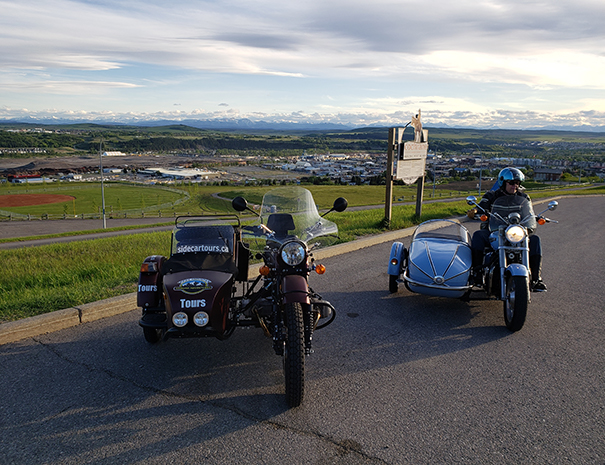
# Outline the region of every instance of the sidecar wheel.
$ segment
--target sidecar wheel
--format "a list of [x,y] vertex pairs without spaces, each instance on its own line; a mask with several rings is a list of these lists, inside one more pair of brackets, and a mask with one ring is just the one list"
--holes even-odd
[[148,343],[153,344],[157,343],[161,340],[162,336],[162,330],[160,329],[150,328],[144,327],[143,330],[144,335],[145,339]]
[[398,290],[398,281],[397,283],[398,276],[393,275],[389,275],[389,292],[392,293],[396,293]]
[[286,318],[287,336],[284,349],[283,362],[285,378],[285,388],[288,405],[291,407],[298,407],[302,402],[304,391],[304,336],[303,313],[302,307],[299,302],[286,304]]
[[526,317],[529,299],[529,291],[527,278],[523,276],[507,276],[505,284],[506,288],[504,304],[504,315],[505,323],[508,329],[513,332],[520,330],[523,327]]

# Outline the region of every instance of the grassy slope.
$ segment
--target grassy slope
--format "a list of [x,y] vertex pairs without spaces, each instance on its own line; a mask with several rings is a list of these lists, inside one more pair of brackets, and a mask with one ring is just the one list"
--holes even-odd
[[[168,255],[170,235],[166,233],[146,233],[119,237],[0,251],[0,256],[3,266],[0,270],[0,322],[19,319],[135,291],[140,264],[146,256],[154,254]],[[385,210],[379,208],[367,210],[330,214],[330,219],[338,223],[341,241],[353,241],[356,237],[383,232],[382,223]],[[422,220],[463,215],[468,208],[465,201],[427,203],[423,205]],[[391,229],[400,229],[417,224],[414,205],[393,206]],[[322,186],[313,190],[317,197],[329,199],[329,203],[343,193],[338,190]],[[605,188],[600,188],[569,192],[575,194],[605,194]],[[532,193],[533,198],[557,195],[562,193],[552,192]],[[348,190],[347,197],[353,198]]]

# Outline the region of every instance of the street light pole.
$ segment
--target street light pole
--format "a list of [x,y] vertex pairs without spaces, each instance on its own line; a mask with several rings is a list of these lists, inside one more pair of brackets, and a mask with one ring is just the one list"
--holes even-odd
[[482,174],[483,156],[480,147],[479,148],[478,144],[474,143],[477,147],[480,153],[480,166],[479,170],[480,174],[479,185],[479,197],[481,197],[482,187]]
[[101,186],[102,200],[102,213],[103,229],[106,229],[105,202],[104,191],[104,178],[103,174],[102,151],[102,145],[103,139],[101,138],[99,151],[100,163]]
[[436,157],[436,153],[434,153],[433,158],[433,195],[432,195],[434,200],[435,196],[435,188],[436,180],[435,169]]

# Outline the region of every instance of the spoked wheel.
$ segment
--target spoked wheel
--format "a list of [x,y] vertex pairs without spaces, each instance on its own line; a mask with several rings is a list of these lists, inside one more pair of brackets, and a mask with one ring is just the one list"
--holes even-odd
[[389,275],[389,292],[392,293],[396,293],[398,290],[398,281],[397,283],[398,276],[393,275]]
[[144,327],[143,330],[144,335],[145,339],[148,343],[153,344],[157,343],[161,340],[162,336],[162,330],[153,328]]
[[288,405],[291,407],[298,407],[302,402],[304,391],[304,336],[303,313],[301,303],[292,303],[286,304],[286,319],[287,335],[284,348],[283,362],[285,378],[285,388]]
[[507,276],[505,284],[506,288],[504,304],[504,315],[505,323],[508,329],[513,332],[520,330],[523,327],[526,317],[529,299],[529,294],[528,281],[527,277],[521,276]]

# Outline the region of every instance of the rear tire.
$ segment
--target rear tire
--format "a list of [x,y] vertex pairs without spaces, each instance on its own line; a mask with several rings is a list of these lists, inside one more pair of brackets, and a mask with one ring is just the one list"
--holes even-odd
[[398,281],[397,283],[398,276],[393,275],[389,275],[389,292],[392,293],[396,293],[398,290]]
[[304,394],[304,336],[303,313],[302,307],[299,302],[286,304],[285,311],[285,321],[287,332],[285,344],[284,348],[283,363],[285,379],[285,387],[287,402],[290,408],[298,407],[302,402]]
[[506,326],[511,332],[515,332],[519,330],[523,327],[526,317],[529,300],[529,295],[528,278],[524,276],[508,276],[505,281],[505,299],[503,304],[504,316]]
[[143,330],[144,335],[145,339],[148,343],[153,344],[157,343],[161,340],[162,336],[162,330],[153,328],[144,327]]

